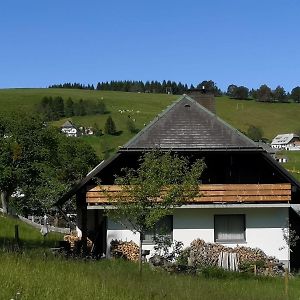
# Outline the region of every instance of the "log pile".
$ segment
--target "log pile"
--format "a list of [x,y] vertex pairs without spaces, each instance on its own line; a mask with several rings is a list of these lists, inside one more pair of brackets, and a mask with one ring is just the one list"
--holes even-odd
[[110,253],[112,257],[117,258],[123,258],[132,261],[138,261],[139,257],[139,249],[138,245],[133,242],[134,241],[126,242],[118,240],[112,240],[111,242]]
[[236,253],[238,265],[240,267],[247,265],[254,270],[255,269],[259,273],[275,275],[283,274],[284,270],[281,263],[273,257],[268,257],[261,249],[248,247],[240,246],[233,248],[224,246],[220,244],[212,243],[205,243],[202,239],[198,239],[191,242],[188,261],[190,266],[197,267],[213,267],[220,266],[220,260],[219,258],[223,256],[223,253]]
[[[76,243],[77,243],[82,239],[80,238],[76,235],[71,233],[72,234],[65,235],[64,237],[64,241],[66,241],[70,243],[70,247],[71,251],[73,251],[75,247]],[[90,251],[92,249],[93,243],[88,237],[87,239],[87,249]]]

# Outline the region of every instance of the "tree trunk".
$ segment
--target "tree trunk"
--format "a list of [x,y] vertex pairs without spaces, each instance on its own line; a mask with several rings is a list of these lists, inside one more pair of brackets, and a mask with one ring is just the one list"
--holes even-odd
[[140,237],[139,248],[139,274],[142,275],[142,247],[143,235],[144,234],[140,233]]
[[5,191],[1,191],[1,201],[3,212],[4,214],[8,214],[8,204],[9,196],[7,192]]

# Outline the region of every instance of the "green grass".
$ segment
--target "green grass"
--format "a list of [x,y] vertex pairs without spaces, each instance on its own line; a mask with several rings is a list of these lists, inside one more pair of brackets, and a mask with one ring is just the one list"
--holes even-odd
[[16,218],[4,216],[4,215],[0,213],[0,248],[6,248],[10,246],[14,243],[15,225],[19,225],[19,236],[23,249],[35,249],[49,247],[53,247],[56,245],[57,241],[62,239],[62,234],[51,232],[44,238],[41,234],[39,230],[23,222]]
[[288,157],[288,161],[287,163],[283,163],[282,166],[286,168],[299,182],[300,180],[300,151],[282,151],[277,153],[278,156]]
[[[126,93],[124,92],[94,91],[67,89],[2,89],[0,92],[0,105],[1,111],[7,113],[19,110],[24,111],[34,111],[35,107],[44,96],[62,96],[65,100],[69,97],[76,101],[80,99],[91,100],[103,99],[106,105],[109,114],[102,115],[98,115],[80,116],[72,117],[72,121],[76,124],[84,126],[92,126],[96,123],[99,127],[103,129],[106,120],[110,113],[120,134],[115,136],[89,137],[84,137],[93,147],[99,156],[103,158],[103,151],[106,149],[113,151],[124,144],[135,135],[127,130],[126,122],[129,115],[136,120],[135,124],[138,129],[142,129],[144,125],[149,123],[155,116],[169,105],[173,101],[179,96],[160,94]],[[56,126],[60,126],[67,120],[63,119],[52,123]],[[131,110],[122,114],[118,110]]]
[[[102,261],[68,259],[64,257],[51,254],[45,248],[54,245],[62,236],[53,233],[46,237],[46,244],[38,231],[16,219],[0,215],[0,299],[101,299],[110,300],[156,299],[210,299],[219,300],[229,299],[233,300],[246,299],[270,299],[274,300],[289,299],[299,299],[300,295],[300,279],[292,278],[289,282],[289,298],[285,296],[284,278],[270,278],[247,276],[242,276],[236,273],[216,272],[201,274],[195,276],[182,274],[169,274],[158,269],[152,270],[148,265],[144,265],[143,276],[139,277],[137,264],[119,260],[100,260]],[[6,252],[6,247],[2,246],[9,240],[12,241],[14,236],[14,225],[19,224],[20,236],[23,246],[22,252]]]
[[142,278],[138,277],[137,264],[116,260],[92,261],[68,260],[51,256],[45,257],[32,257],[27,254],[23,255],[0,253],[1,267],[0,278],[1,286],[1,299],[16,299],[16,293],[20,292],[19,299],[103,299],[107,300],[134,299],[207,299],[211,300],[226,299],[235,300],[246,299],[268,299],[272,300],[287,299],[299,299],[300,295],[300,279],[290,279],[289,292],[289,298],[284,295],[284,278],[252,278],[244,279],[237,276],[222,279],[216,278],[206,278],[200,275],[196,276],[186,275],[170,275],[162,271],[149,269],[146,265]]
[[271,140],[278,134],[283,133],[290,133],[300,129],[299,117],[300,113],[300,104],[294,103],[263,103],[250,100],[249,101],[243,100],[233,100],[226,97],[217,98],[216,106],[217,104],[217,112],[220,117],[236,128],[246,132],[249,125],[253,125],[261,127],[263,130],[265,137]]

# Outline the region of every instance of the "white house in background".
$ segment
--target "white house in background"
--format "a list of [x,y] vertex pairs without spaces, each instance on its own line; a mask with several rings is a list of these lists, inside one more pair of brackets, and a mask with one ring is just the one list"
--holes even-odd
[[299,136],[293,133],[288,133],[290,134],[280,134],[278,135],[272,140],[271,147],[275,149],[282,150],[289,150],[300,151],[300,140]]
[[66,136],[73,137],[77,137],[79,135],[79,131],[76,127],[72,122],[68,120],[68,121],[65,122],[61,127],[61,132],[65,134]]
[[[201,177],[199,196],[172,211],[174,212],[157,224],[157,230],[162,226],[174,240],[183,242],[184,246],[188,247],[192,241],[198,238],[211,242],[232,246],[258,247],[270,256],[274,256],[287,265],[291,260],[292,267],[300,266],[299,248],[295,248],[291,254],[287,243],[283,235],[283,229],[289,231],[288,223],[300,234],[300,218],[297,212],[297,204],[300,205],[300,184],[274,159],[261,147],[216,116],[209,108],[215,106],[201,102],[214,100],[196,95],[192,98],[184,95],[141,131],[130,141],[118,150],[115,155],[96,166],[80,183],[75,186],[55,204],[60,207],[75,194],[77,201],[77,226],[81,230],[83,243],[87,237],[93,242],[99,254],[105,253],[109,257],[111,240],[118,240],[139,242],[139,234],[131,232],[128,228],[114,222],[105,215],[105,209],[113,207],[107,195],[121,188],[115,185],[115,174],[119,174],[124,167],[137,168],[139,160],[144,153],[153,149],[175,153],[192,161],[198,158],[203,158],[207,167]],[[143,250],[154,250],[153,232],[149,231],[145,236],[143,242]]]

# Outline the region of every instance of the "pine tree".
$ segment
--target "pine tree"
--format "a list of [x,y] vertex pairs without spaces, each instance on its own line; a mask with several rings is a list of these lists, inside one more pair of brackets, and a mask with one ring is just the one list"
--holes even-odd
[[73,101],[70,97],[66,100],[65,107],[65,115],[66,117],[70,117],[74,115],[74,109],[73,105],[74,105]]
[[109,116],[106,121],[104,128],[104,130],[105,134],[109,134],[112,135],[116,134],[117,130],[116,131],[116,126],[111,116]]

